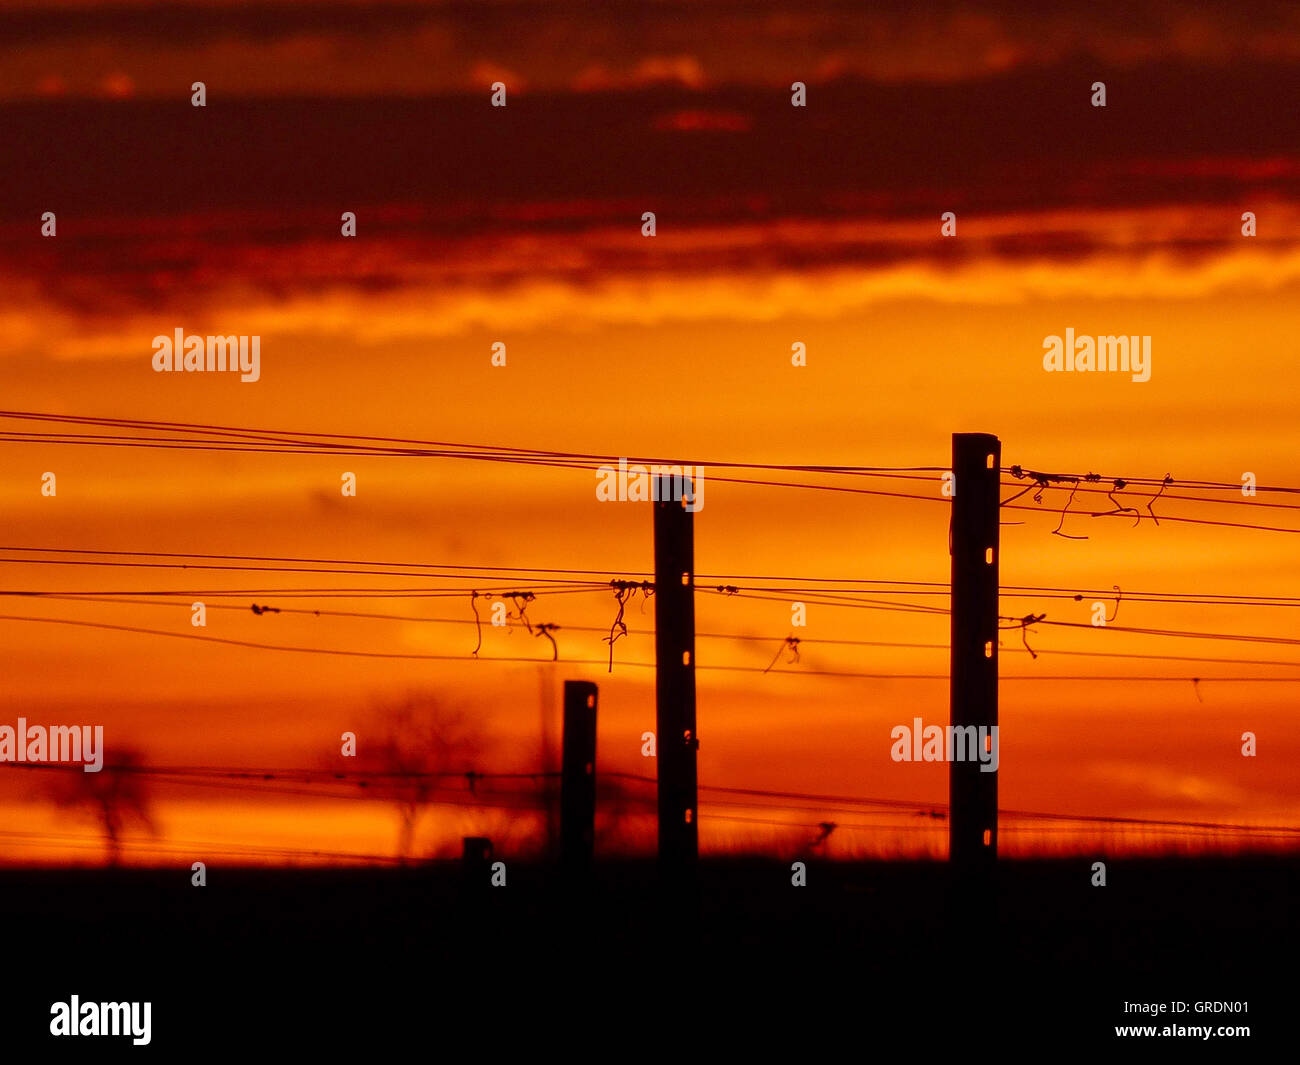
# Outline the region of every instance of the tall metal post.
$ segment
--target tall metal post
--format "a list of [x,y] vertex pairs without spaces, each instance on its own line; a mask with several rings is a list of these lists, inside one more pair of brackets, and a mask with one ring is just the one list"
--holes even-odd
[[654,529],[656,653],[656,737],[658,780],[658,842],[661,869],[670,880],[688,880],[694,877],[698,856],[697,753],[695,666],[693,515],[673,486],[685,487],[686,477],[654,476]]
[[572,875],[582,877],[590,872],[593,858],[596,799],[595,761],[596,755],[597,685],[587,681],[565,681],[564,690],[561,786],[561,855],[564,869]]
[[[955,728],[991,729],[998,725],[998,640],[1000,440],[989,434],[953,434],[953,469],[955,480],[951,534],[951,659],[950,724]],[[997,771],[985,772],[983,762],[969,758],[950,762],[950,861],[961,876],[986,880],[996,863],[998,794]],[[991,741],[997,733],[984,733]]]

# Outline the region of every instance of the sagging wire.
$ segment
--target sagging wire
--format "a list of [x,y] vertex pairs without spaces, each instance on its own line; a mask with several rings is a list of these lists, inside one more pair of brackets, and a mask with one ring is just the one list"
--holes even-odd
[[512,591],[501,593],[483,593],[473,590],[470,595],[471,603],[476,629],[477,643],[470,656],[476,657],[482,646],[482,627],[476,604],[477,598],[510,600],[514,603],[517,613],[511,614],[507,611],[506,617],[521,621],[529,632],[535,635],[533,628],[526,615],[527,605],[536,599],[536,594],[529,591]]
[[[1116,593],[1115,610],[1113,615],[1105,619],[1105,623],[1109,624],[1116,620],[1122,597],[1122,591],[1119,585],[1113,585],[1112,588]],[[1082,593],[1076,593],[1073,597],[1074,601],[1079,602],[1083,601],[1084,597]]]
[[1128,482],[1122,478],[1115,478],[1112,483],[1112,488],[1107,491],[1108,498],[1115,505],[1112,511],[1094,513],[1090,516],[1102,516],[1132,513],[1136,516],[1134,527],[1140,524],[1142,517],[1141,512],[1134,507],[1127,507],[1114,497],[1114,492],[1123,490],[1128,487]]
[[522,622],[528,632],[533,633],[532,627],[526,615],[527,604],[536,598],[535,594],[530,592],[511,592],[503,596],[510,598],[515,606],[517,613],[512,615],[507,611],[507,618],[514,618]]
[[792,636],[787,636],[782,642],[769,666],[763,672],[768,673],[777,663],[784,651],[788,649],[792,652],[792,656],[787,662],[787,664],[795,664],[799,662],[799,646],[800,640]]
[[1171,475],[1167,473],[1161,483],[1159,490],[1146,504],[1147,511],[1158,526],[1159,522],[1152,508],[1152,504],[1158,500],[1164,492],[1167,487],[1175,483]]
[[1085,535],[1073,535],[1062,532],[1065,516],[1071,504],[1078,489],[1077,481],[1072,488],[1069,496],[1060,514],[1057,528],[1053,530],[1053,535],[1058,535],[1068,539],[1081,540],[1087,540],[1089,537]]
[[[1029,477],[1035,482],[1000,504],[1004,506],[1030,491],[1034,491],[1034,502],[1041,505],[1043,492],[1054,485],[1068,483],[1078,485],[1080,478],[1073,475],[1060,475],[1025,469],[1018,465],[1014,465],[1009,468],[1009,472],[1018,479]],[[1098,475],[1090,474],[1084,479],[1098,479]]]
[[479,596],[478,592],[475,590],[471,592],[471,605],[476,627],[477,641],[476,646],[471,653],[472,657],[477,657],[482,644],[482,639],[481,622],[477,610],[476,601]]
[[610,644],[608,672],[612,673],[614,643],[621,637],[628,635],[628,630],[623,618],[627,602],[640,590],[648,598],[654,591],[654,585],[648,581],[639,582],[619,580],[611,580],[609,584],[614,593],[618,609],[610,629],[610,635],[601,639]]
[[[1136,517],[1134,527],[1140,524],[1144,516],[1137,508],[1122,506],[1113,493],[1128,487],[1129,482],[1117,477],[1113,482],[1113,488],[1107,492],[1108,497],[1114,505],[1115,509],[1103,512],[1092,512],[1090,516],[1105,516],[1124,513],[1133,513]],[[1159,521],[1153,510],[1152,506],[1163,494],[1167,487],[1175,483],[1170,473],[1166,474],[1162,481],[1158,490],[1145,504],[1147,512],[1154,522],[1159,526]]]
[[1004,500],[1000,500],[1000,507],[1004,507],[1030,492],[1034,493],[1032,499],[1037,504],[1042,505],[1044,492],[1053,486],[1068,484],[1072,486],[1071,492],[1061,512],[1057,527],[1052,533],[1069,539],[1086,540],[1088,536],[1077,536],[1062,532],[1065,516],[1072,502],[1081,481],[1095,482],[1101,480],[1099,475],[1090,472],[1082,478],[1072,475],[1060,475],[1025,469],[1017,464],[1009,467],[1009,472],[1018,479],[1031,478],[1033,483]]
[[[1012,465],[1007,472],[1018,479],[1031,478],[1033,483],[1000,503],[1003,507],[1032,491],[1034,502],[1041,504],[1044,491],[1053,486],[1068,484],[1075,486],[1061,514],[1061,519],[1054,533],[1072,539],[1088,539],[1083,536],[1073,536],[1061,532],[1065,515],[1080,483],[1100,483],[1103,479],[1101,475],[1091,472],[1080,477],[1076,475],[1054,474],[1026,469],[1018,465]],[[1135,507],[1125,507],[1115,497],[1114,492],[1123,490],[1130,486],[1130,481],[1120,478],[1113,478],[1111,487],[1106,494],[1115,508],[1109,511],[1089,511],[1089,517],[1105,516],[1124,513],[1132,513],[1136,516],[1135,527],[1140,523],[1144,515]],[[1147,513],[1158,526],[1159,521],[1152,506],[1164,493],[1167,488],[1176,483],[1171,474],[1167,473],[1160,483],[1159,489],[1145,504]]]
[[1025,648],[1035,660],[1038,656],[1027,642],[1027,631],[1029,626],[1046,619],[1045,613],[1035,615],[1031,613],[1021,618],[999,618],[999,620],[1011,622],[1011,624],[998,626],[1002,629],[1010,629],[1019,628]]
[[[1018,465],[1012,465],[1008,472],[1017,479],[1031,478],[1033,483],[1000,503],[1004,506],[1032,491],[1034,502],[1041,505],[1044,492],[1054,486],[1072,485],[1072,490],[1063,509],[1054,534],[1071,539],[1083,540],[1089,537],[1067,534],[1062,531],[1065,517],[1081,483],[1100,483],[1103,479],[1099,474],[1090,472],[1082,476],[1048,473],[1026,469]],[[1113,507],[1111,511],[1090,511],[1088,516],[1093,517],[1132,513],[1136,516],[1135,526],[1141,523],[1143,515],[1136,507],[1126,506],[1115,497],[1115,492],[1125,490],[1131,483],[1123,478],[1114,478],[1106,493]],[[1171,474],[1166,474],[1157,493],[1146,502],[1147,512],[1158,525],[1158,519],[1151,507],[1164,492],[1167,487],[1175,483]]]
[[550,641],[553,651],[553,656],[552,661],[558,661],[558,647],[551,633],[559,629],[558,624],[552,623],[539,623],[533,636],[542,636],[546,638]]

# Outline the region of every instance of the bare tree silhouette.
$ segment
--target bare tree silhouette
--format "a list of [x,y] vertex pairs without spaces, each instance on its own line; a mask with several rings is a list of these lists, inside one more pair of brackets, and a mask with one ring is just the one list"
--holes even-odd
[[80,808],[89,811],[99,823],[105,839],[108,865],[116,866],[120,863],[123,831],[129,822],[138,822],[152,835],[157,833],[150,811],[147,778],[143,771],[145,763],[142,752],[129,748],[119,748],[107,757],[100,772],[86,772],[77,767],[55,774],[54,801],[60,806]]
[[646,831],[654,835],[657,815],[654,790],[645,786],[643,782],[625,780],[612,774],[601,775],[598,767],[595,830],[595,845],[597,849],[607,847],[613,850],[637,846]]
[[382,708],[376,715],[376,725],[366,733],[378,737],[368,742],[361,739],[358,762],[375,775],[371,790],[393,801],[399,813],[398,857],[404,862],[411,858],[418,820],[425,807],[433,801],[439,791],[451,787],[454,777],[472,775],[485,746],[480,728],[466,713],[450,709],[435,696],[416,692],[395,705]]

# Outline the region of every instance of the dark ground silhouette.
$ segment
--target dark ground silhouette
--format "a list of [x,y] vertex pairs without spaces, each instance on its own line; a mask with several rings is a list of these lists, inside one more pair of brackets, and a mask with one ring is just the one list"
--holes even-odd
[[[458,862],[399,869],[271,870],[208,866],[208,887],[191,887],[188,862],[169,870],[0,871],[10,972],[19,976],[0,1017],[7,1040],[46,1042],[50,1002],[68,998],[153,1001],[154,1052],[167,1058],[193,1047],[369,1047],[381,1062],[415,1041],[423,1056],[446,1057],[459,1045],[492,1060],[507,1052],[537,1055],[549,1043],[565,1056],[622,1056],[639,1047],[683,1054],[700,1033],[728,1047],[786,1048],[804,1059],[924,1050],[955,1038],[997,1048],[1114,1047],[1116,1024],[1144,1023],[1122,1009],[1126,1001],[1247,1000],[1251,1012],[1232,1016],[1185,1015],[1179,1023],[1247,1023],[1253,1036],[1213,1050],[1239,1061],[1282,1037],[1291,1027],[1300,858],[1110,860],[1106,888],[1092,888],[1088,860],[1003,862],[996,913],[953,896],[942,863],[808,863],[808,888],[791,887],[789,865],[773,860],[708,861],[701,866],[698,913],[665,910],[657,898],[653,864],[632,862],[601,865],[588,892],[565,886],[551,867],[511,862],[506,888],[466,886]],[[108,1040],[81,1040],[98,1055]]]

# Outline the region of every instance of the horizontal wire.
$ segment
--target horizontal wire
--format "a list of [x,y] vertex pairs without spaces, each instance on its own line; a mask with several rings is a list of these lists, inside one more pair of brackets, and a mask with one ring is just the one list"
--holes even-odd
[[[1020,810],[999,808],[999,817],[1036,821],[1040,820],[1103,824],[1202,829],[1216,831],[1300,833],[1300,825],[1253,825],[1233,823]],[[906,809],[922,814],[949,810],[949,804],[941,801],[897,800],[714,785],[701,782],[699,791],[765,798],[788,798],[808,802],[846,806],[879,807],[883,813]],[[270,790],[249,782],[254,780],[323,777],[334,778],[336,771],[241,769],[129,766],[105,769],[152,775],[202,774],[241,779],[250,791]],[[347,771],[350,780],[396,775],[404,778],[423,779],[464,778],[466,773],[413,773],[385,774],[381,772]],[[476,780],[511,778],[535,781],[560,775],[549,771],[529,772],[509,773],[472,773]],[[80,764],[14,763],[9,767],[81,773]],[[657,785],[656,777],[605,770],[597,775]],[[794,810],[809,809],[806,805],[768,808]],[[378,795],[380,801],[394,801],[390,795]],[[476,802],[461,804],[472,807],[484,805]],[[430,805],[448,805],[431,799]],[[527,806],[519,808],[540,809],[544,807]],[[852,812],[869,813],[865,808]],[[623,795],[622,801],[635,798]],[[716,804],[723,800],[706,800]]]
[[[156,841],[132,837],[123,837],[114,841],[117,847],[151,850],[168,853],[199,851],[204,854],[257,855],[284,857],[315,857],[380,862],[393,862],[401,860],[391,856],[264,846],[235,843],[222,844],[198,841],[162,839]],[[60,833],[35,833],[0,829],[0,838],[46,843],[64,841],[81,845],[88,849],[104,849],[107,841],[102,837]]]
[[[1091,473],[1067,473],[1039,471],[1016,465],[999,468],[999,473],[1009,475],[1016,479],[1013,483],[1023,484],[1025,479],[1033,482],[1043,478],[1058,485],[1062,482],[1072,487],[1074,482],[1078,482],[1081,488],[1090,487],[1123,481],[1126,485],[1158,488],[1167,484],[1172,484],[1205,490],[1242,491],[1242,482],[1223,482],[1185,478],[1168,478],[1121,477]],[[1300,494],[1300,487],[1278,486],[1256,486],[1256,490],[1283,493]]]
[[[378,445],[405,445],[420,449],[455,449],[459,454],[482,453],[498,457],[564,459],[569,461],[608,462],[611,456],[592,453],[381,436],[227,426],[213,424],[0,410],[0,418],[109,427],[126,427],[161,433],[194,432],[259,441],[314,438],[314,445],[331,447],[330,441],[363,442],[363,446]],[[681,466],[838,474],[910,473],[951,473],[949,465],[886,466],[876,465],[760,463],[628,455],[613,457],[637,465]],[[1038,476],[1079,482],[1082,487],[1122,481],[1129,485],[1157,487],[1170,483],[1193,489],[1241,491],[1241,483],[1182,478],[1153,478],[1053,472],[1048,474],[1017,465],[999,468],[999,474],[1034,480]],[[1256,491],[1300,494],[1300,487],[1256,485]]]
[[[261,650],[363,658],[532,664],[607,665],[607,659],[564,659],[514,656],[484,656],[365,651],[272,644],[222,637],[72,619],[9,615],[0,615],[0,621],[54,624],[194,641]],[[1191,677],[1110,675],[1022,674],[1000,676],[999,680],[1009,682],[1038,681],[1157,682],[1207,683],[1214,682],[1252,683],[1256,682],[1289,683],[1300,682],[1300,677],[1212,676]],[[864,672],[809,669],[790,669],[714,664],[696,664],[696,670],[757,673],[801,677],[819,676],[858,679],[948,681],[951,675],[945,673]],[[655,662],[620,661],[619,665],[631,668],[657,669]],[[1295,640],[1278,642],[1300,643]]]
[[[612,465],[613,456],[561,451],[339,434],[243,428],[201,424],[46,414],[34,412],[0,411],[0,417],[84,425],[130,427],[156,433],[199,432],[242,441],[234,447],[207,440],[189,442],[172,437],[114,438],[80,434],[9,433],[0,435],[23,442],[44,442],[217,450],[295,450],[337,454],[348,449],[363,455],[416,455],[563,466]],[[864,466],[754,463],[619,456],[629,464],[674,467],[694,467],[830,474],[873,475],[901,475],[951,472],[945,466]],[[998,472],[1040,482],[1039,487],[1046,488],[1065,483],[1094,494],[1107,491],[1100,482],[1107,479],[1113,484],[1165,487],[1170,484],[1201,491],[1241,491],[1242,484],[1191,479],[1117,478],[1091,474],[1045,474],[1015,466],[1002,468]],[[725,482],[852,492],[949,503],[949,498],[848,488],[841,486],[735,478],[713,478]],[[1168,515],[1168,521],[1294,533],[1300,530],[1246,523],[1222,522]],[[1286,486],[1255,485],[1255,492],[1300,493],[1300,489]],[[1224,501],[1178,496],[1181,500],[1219,503]],[[1128,516],[1117,512],[1099,512],[1088,516]],[[1012,509],[1040,509],[1009,504]],[[291,443],[297,448],[271,447]],[[416,445],[396,449],[393,444]]]
[[[307,566],[377,566],[434,569],[450,572],[432,574],[348,569],[280,569],[276,567],[248,567],[255,572],[316,572],[333,575],[417,576],[453,580],[480,581],[494,578],[501,573],[520,574],[537,583],[569,584],[575,587],[605,588],[608,582],[564,581],[567,576],[596,576],[617,578],[654,576],[649,571],[572,569],[541,567],[521,567],[300,557],[15,546],[1,546],[0,550],[21,553],[100,555],[116,557],[219,560],[233,562],[289,562]],[[850,578],[696,573],[696,581],[724,580],[733,583],[709,590],[763,591],[801,594],[807,591],[861,595],[865,590],[856,585],[881,586],[891,595],[949,596],[948,582]],[[1300,605],[1300,597],[1168,592],[1133,590],[1123,593],[1125,601],[1221,605],[1251,605],[1284,606]],[[999,590],[1001,595],[1028,598],[1058,598],[1079,601],[1090,597],[1114,598],[1115,589],[1082,589],[1021,585],[1002,585]],[[27,561],[52,565],[63,564],[59,559],[0,559],[17,565]],[[783,584],[750,585],[734,583],[745,581],[787,582]],[[839,589],[817,587],[825,584],[845,585]],[[205,568],[187,563],[179,568]],[[788,582],[800,582],[813,587],[806,588]],[[77,560],[82,565],[99,563]],[[139,563],[147,569],[156,564]]]
[[[1128,659],[1219,663],[1241,665],[1300,666],[1300,661],[1271,660],[1056,649],[1038,648],[1036,654]],[[263,606],[261,612],[298,616],[331,617],[368,620],[387,620],[411,623],[476,626],[480,623],[468,618],[442,618],[353,611]],[[854,646],[906,649],[950,650],[950,644],[799,636],[799,646],[812,645]],[[52,592],[48,593],[20,593],[51,600],[151,606],[175,609],[177,604],[166,601]],[[695,638],[784,645],[791,637],[697,631]],[[607,634],[609,627],[552,623],[546,622],[552,632],[575,632]],[[209,604],[206,609],[249,612],[251,607],[226,604]],[[625,635],[629,638],[654,636],[653,630],[639,631],[630,629]],[[1032,653],[1021,648],[1005,648],[1000,653]],[[0,596],[21,594],[1,591]],[[510,629],[522,627],[517,621]],[[500,630],[504,626],[489,626]]]

